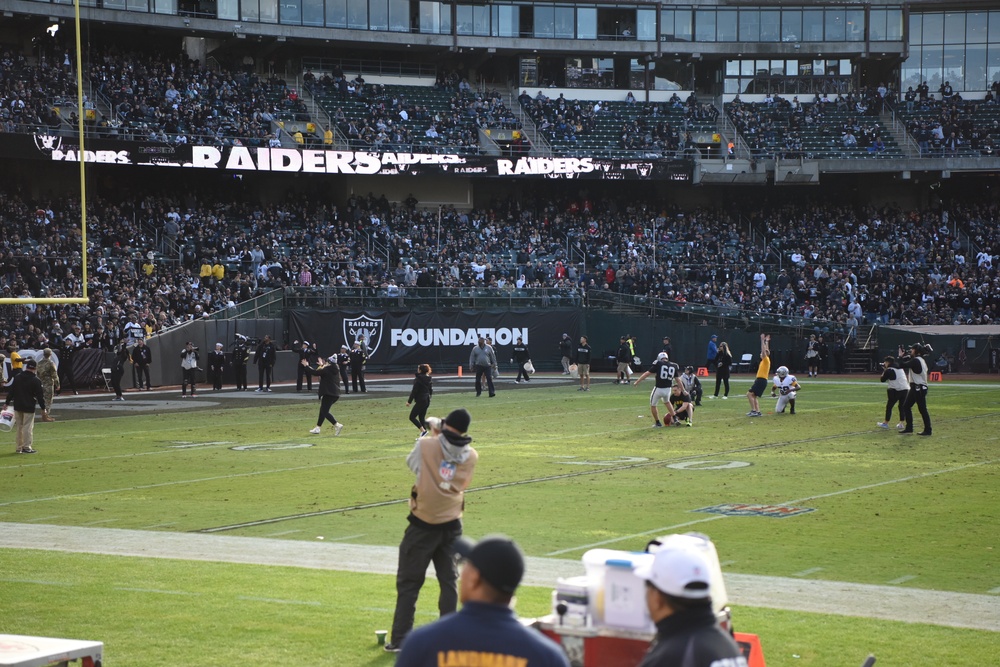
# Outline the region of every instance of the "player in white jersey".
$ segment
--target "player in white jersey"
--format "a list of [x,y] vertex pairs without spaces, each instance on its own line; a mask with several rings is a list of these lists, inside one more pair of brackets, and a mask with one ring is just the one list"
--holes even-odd
[[662,428],[658,411],[658,404],[662,402],[668,411],[670,418],[664,420],[668,425],[672,423],[675,415],[670,399],[671,388],[678,376],[679,368],[677,364],[669,361],[669,355],[665,352],[661,352],[652,366],[637,379],[633,386],[637,386],[642,380],[651,375],[655,377],[655,385],[650,396],[650,410],[654,420],[654,427]]
[[796,377],[789,373],[789,369],[785,366],[780,366],[777,370],[776,374],[773,379],[771,396],[777,395],[778,399],[775,409],[775,413],[783,413],[787,405],[790,409],[790,414],[795,414],[795,408],[797,392],[801,387],[798,383]]

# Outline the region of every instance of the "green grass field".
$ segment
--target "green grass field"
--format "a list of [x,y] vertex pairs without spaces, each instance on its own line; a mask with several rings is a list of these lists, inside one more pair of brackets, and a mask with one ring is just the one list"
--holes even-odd
[[[652,430],[648,409],[649,380],[637,389],[601,381],[587,394],[566,383],[527,387],[503,384],[495,399],[473,397],[469,381],[439,381],[431,412],[442,416],[455,407],[469,407],[480,462],[467,501],[465,533],[473,537],[499,531],[513,536],[529,555],[579,559],[588,548],[642,549],[650,537],[695,529],[712,537],[727,573],[837,581],[995,596],[1000,590],[997,553],[1000,392],[986,381],[933,385],[929,400],[935,436],[923,439],[878,429],[886,392],[876,379],[851,377],[803,383],[796,415],[772,415],[773,401],[762,399],[764,418],[746,418],[748,380],[736,379],[730,400],[705,400],[692,426]],[[190,532],[296,540],[395,546],[402,534],[412,476],[403,461],[417,432],[406,420],[405,395],[388,391],[340,400],[334,412],[347,426],[340,437],[309,435],[318,403],[303,396],[202,395],[197,410],[171,405],[63,411],[60,422],[36,426],[36,456],[0,455],[0,522]],[[395,594],[392,576],[257,565],[195,562],[2,548],[0,552],[0,632],[104,640],[107,665],[218,665],[268,661],[307,665],[389,665],[393,658],[376,650],[372,630],[389,626]],[[995,665],[996,632],[734,605],[736,629],[761,635],[768,666],[857,665],[872,651],[881,665]],[[813,511],[783,518],[720,515],[694,511],[725,503],[793,506]],[[548,613],[551,587],[521,590],[517,609],[523,617]],[[432,621],[437,585],[428,582],[417,622]],[[12,434],[4,434],[5,452],[13,452]]]

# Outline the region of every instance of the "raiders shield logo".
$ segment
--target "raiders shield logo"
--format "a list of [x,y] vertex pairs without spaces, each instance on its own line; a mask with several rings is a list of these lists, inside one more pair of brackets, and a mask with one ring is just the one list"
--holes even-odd
[[36,147],[39,151],[51,153],[54,150],[60,150],[62,146],[62,138],[58,136],[50,135],[37,134],[33,136]]
[[374,357],[381,341],[383,329],[383,320],[370,318],[364,315],[353,318],[345,318],[343,322],[344,339],[351,345],[356,341],[362,341],[362,347],[365,348],[370,359]]

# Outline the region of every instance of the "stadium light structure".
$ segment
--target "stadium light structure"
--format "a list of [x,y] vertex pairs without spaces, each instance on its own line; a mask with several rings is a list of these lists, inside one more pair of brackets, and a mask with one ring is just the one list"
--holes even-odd
[[[83,68],[82,57],[80,6],[80,0],[73,0],[76,43],[76,66],[78,133],[79,137],[79,162],[81,221],[81,273],[82,297],[52,297],[0,298],[0,305],[49,304],[89,304],[87,266],[87,239],[86,186],[83,87],[82,72]],[[46,29],[54,36],[58,29],[58,22]]]

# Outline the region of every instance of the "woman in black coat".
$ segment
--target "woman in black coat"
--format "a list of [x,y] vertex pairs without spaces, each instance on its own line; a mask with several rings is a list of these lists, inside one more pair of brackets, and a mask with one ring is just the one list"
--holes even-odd
[[425,425],[426,415],[433,393],[431,376],[432,370],[428,364],[420,364],[407,402],[408,407],[413,404],[410,414],[409,419],[423,435],[427,429]]
[[344,425],[338,421],[330,412],[330,408],[340,398],[339,371],[336,365],[329,363],[327,359],[320,357],[315,368],[310,367],[307,359],[302,359],[300,363],[310,376],[319,376],[318,392],[321,403],[317,424],[309,433],[319,434],[324,421],[328,419],[333,426],[335,436],[340,434]]
[[712,398],[718,398],[720,387],[724,382],[725,392],[722,398],[727,399],[730,388],[730,374],[733,357],[731,352],[727,343],[724,342],[719,345],[715,362],[716,364],[716,376],[715,391]]

